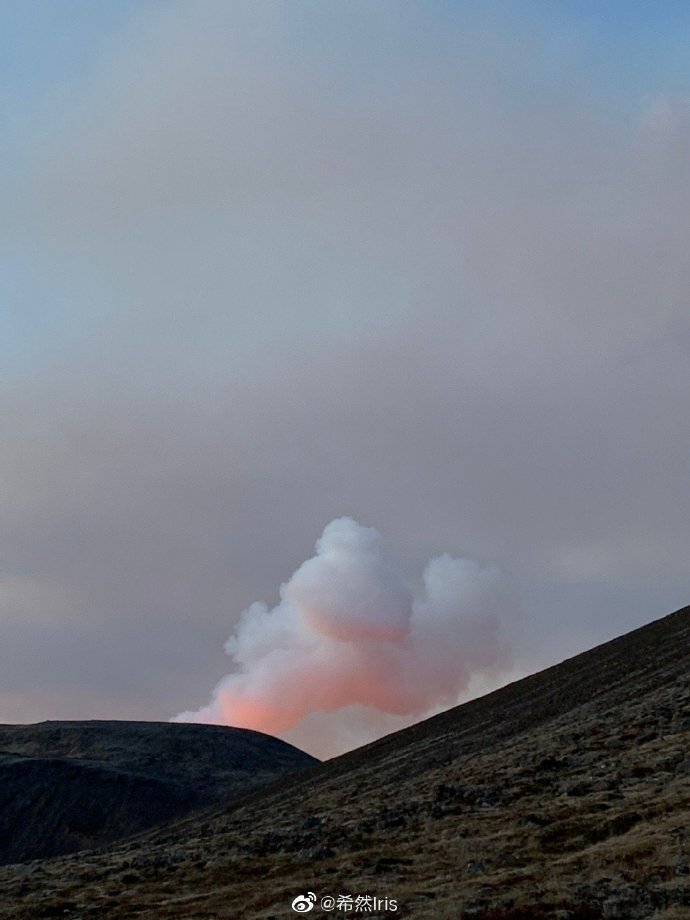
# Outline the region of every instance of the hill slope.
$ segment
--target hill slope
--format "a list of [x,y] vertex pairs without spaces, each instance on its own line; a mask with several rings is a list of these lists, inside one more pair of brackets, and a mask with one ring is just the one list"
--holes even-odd
[[[133,918],[140,920],[234,918],[284,920],[297,893],[310,889],[320,896],[349,894],[379,898],[382,904],[367,916],[490,920],[635,918],[673,920],[690,917],[690,607],[549,669],[358,750],[251,793],[242,801],[122,843],[107,853],[45,863],[35,871],[8,869],[0,872],[7,918],[51,916]],[[344,909],[329,916],[354,916]]]
[[137,722],[47,722],[34,725],[0,725],[0,863],[25,861],[101,845],[253,787],[314,763],[312,757],[274,738],[255,732],[211,726]]

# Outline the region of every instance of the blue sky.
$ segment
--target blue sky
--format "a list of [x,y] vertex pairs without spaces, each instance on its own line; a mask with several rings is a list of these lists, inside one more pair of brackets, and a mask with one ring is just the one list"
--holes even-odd
[[[17,135],[36,119],[46,115],[68,90],[86,81],[145,6],[155,9],[155,4],[143,4],[137,0],[107,0],[97,3],[80,0],[73,2],[43,0],[27,3],[17,3],[6,0],[0,4],[0,127],[1,144],[5,150],[3,186],[11,183],[21,165],[14,160],[13,155],[23,158],[27,151],[14,148]],[[0,348],[5,372],[13,374],[29,371],[35,362],[43,363],[50,352],[79,340],[83,327],[98,310],[93,304],[76,303],[71,292],[59,293],[44,284],[35,269],[33,252],[13,252],[12,237],[7,235],[0,270],[0,294],[3,304],[0,320]]]
[[[511,58],[498,67],[504,104],[530,109],[532,92],[542,95],[587,97],[587,103],[603,117],[622,118],[630,131],[649,97],[666,93],[683,99],[690,85],[690,11],[686,3],[608,2],[455,2],[378,4],[377,29],[365,20],[366,3],[324,5],[298,2],[283,7],[281,23],[294,54],[306,45],[340,71],[343,80],[363,79],[364,95],[419,57],[419,46],[443,59],[468,52],[476,34],[497,34],[516,47],[525,44],[529,50],[517,67]],[[5,184],[11,183],[16,169],[20,169],[28,151],[13,144],[18,134],[42,120],[55,119],[53,143],[59,137],[61,119],[74,119],[80,94],[124,53],[144,22],[150,26],[157,14],[170,15],[176,4],[138,0],[33,0],[29,3],[6,1],[0,4],[0,68],[3,134],[10,151],[5,160]],[[32,267],[36,256],[30,249],[13,253],[12,238],[7,241],[0,281],[3,291],[2,340],[6,371],[26,370],[33,360],[44,361],[48,350],[82,341],[90,322],[98,328],[104,314],[116,307],[107,288],[96,293],[83,265],[85,292],[51,290],[50,305],[45,284]],[[52,270],[75,276],[69,264]],[[264,41],[260,25],[252,40]]]
[[[0,264],[0,721],[79,717],[163,718],[200,707],[229,666],[222,647],[243,609],[258,599],[271,607],[328,522],[345,514],[378,529],[410,582],[440,553],[500,566],[525,612],[502,623],[514,660],[499,680],[545,665],[689,601],[685,548],[688,543],[688,342],[686,225],[690,194],[690,9],[686,3],[586,2],[85,2],[0,2],[2,253]],[[330,730],[361,740],[385,724],[350,711],[330,719]]]
[[2,70],[4,85],[26,98],[39,94],[55,83],[80,79],[90,72],[111,43],[146,8],[152,9],[161,4],[143,3],[139,0],[105,0],[97,4],[84,0],[33,0],[29,3],[18,4],[10,0],[3,0],[0,7],[3,24],[2,43]]
[[[456,46],[466,26],[510,28],[518,40],[538,39],[542,56],[531,62],[537,77],[558,82],[564,78],[564,71],[624,101],[626,105],[637,105],[643,93],[686,92],[690,77],[689,50],[690,10],[685,2],[641,2],[634,0],[581,0],[549,2],[462,2],[455,0],[428,3],[378,4],[394,26],[415,14],[448,50]],[[5,114],[20,118],[56,87],[86,79],[137,24],[139,18],[176,5],[155,0],[103,0],[97,4],[86,0],[32,0],[28,4],[2,0],[0,11],[3,27],[0,39],[0,63]],[[346,50],[350,56],[367,53],[369,38],[359,16],[364,4],[319,5],[296,1],[285,16],[295,41],[311,40],[325,48]]]

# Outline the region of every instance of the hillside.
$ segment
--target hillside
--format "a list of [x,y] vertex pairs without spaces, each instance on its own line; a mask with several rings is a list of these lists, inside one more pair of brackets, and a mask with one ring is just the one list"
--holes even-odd
[[[319,895],[369,895],[384,902],[365,916],[495,920],[598,920],[602,918],[677,920],[690,916],[690,607],[567,661],[351,753],[255,791],[244,798],[114,846],[107,852],[0,870],[3,916],[14,920],[54,916],[198,920],[216,919],[285,920],[295,895],[310,889]],[[355,911],[322,912],[318,904],[311,916],[352,917]],[[385,898],[397,901],[398,911],[385,910]]]
[[246,790],[314,763],[314,759],[293,747],[267,735],[244,730],[209,726],[146,722],[47,722],[34,725],[0,725],[0,863],[19,862],[99,846]]

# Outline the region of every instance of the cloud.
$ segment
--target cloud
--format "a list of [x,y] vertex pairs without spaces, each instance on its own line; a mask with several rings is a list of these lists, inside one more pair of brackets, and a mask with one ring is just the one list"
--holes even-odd
[[[281,603],[271,611],[262,603],[253,603],[243,614],[225,647],[237,669],[220,681],[207,708],[178,715],[175,720],[226,724],[278,734],[293,729],[312,713],[330,713],[357,706],[386,715],[419,718],[436,709],[456,703],[476,672],[488,672],[496,676],[510,665],[508,644],[500,634],[500,621],[517,609],[499,571],[445,554],[430,561],[422,574],[423,589],[416,598],[383,556],[380,534],[347,517],[330,522],[316,545],[316,555],[302,564],[280,591]],[[308,747],[324,756],[323,740],[316,733]]]

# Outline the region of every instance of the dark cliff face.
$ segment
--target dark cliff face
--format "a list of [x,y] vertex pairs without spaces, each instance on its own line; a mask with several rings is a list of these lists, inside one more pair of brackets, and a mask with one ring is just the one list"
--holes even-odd
[[59,855],[82,849],[98,847],[141,830],[309,766],[315,759],[280,740],[256,732],[213,726],[139,722],[47,722],[36,725],[0,726],[0,863],[13,863]]

